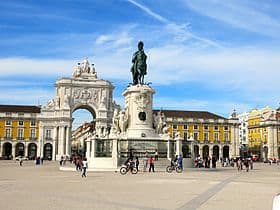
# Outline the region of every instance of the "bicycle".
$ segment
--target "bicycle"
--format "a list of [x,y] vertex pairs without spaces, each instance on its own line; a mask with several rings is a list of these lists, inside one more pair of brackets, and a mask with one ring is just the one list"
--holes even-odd
[[123,176],[124,175],[129,171],[131,171],[132,174],[137,174],[138,172],[138,171],[134,165],[130,166],[131,165],[125,165],[120,168],[120,172]]
[[169,173],[171,173],[174,169],[177,173],[181,173],[183,171],[182,167],[181,167],[178,165],[170,165],[166,167],[166,171]]

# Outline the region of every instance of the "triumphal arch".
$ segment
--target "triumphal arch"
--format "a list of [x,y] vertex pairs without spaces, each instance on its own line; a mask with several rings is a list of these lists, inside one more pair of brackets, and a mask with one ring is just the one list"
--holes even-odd
[[112,94],[114,87],[111,82],[104,80],[98,78],[94,65],[89,62],[87,58],[75,67],[72,78],[62,78],[57,80],[55,84],[56,90],[55,98],[51,99],[47,104],[48,105],[42,107],[40,119],[40,133],[42,141],[40,144],[46,146],[50,146],[49,150],[40,146],[45,154],[43,155],[47,158],[58,159],[62,156],[71,156],[71,134],[73,118],[72,119],[72,114],[75,110],[82,109],[88,110],[93,116],[95,128],[94,129],[94,135],[101,138],[107,135],[110,131],[112,121],[113,111],[117,106],[112,99]]

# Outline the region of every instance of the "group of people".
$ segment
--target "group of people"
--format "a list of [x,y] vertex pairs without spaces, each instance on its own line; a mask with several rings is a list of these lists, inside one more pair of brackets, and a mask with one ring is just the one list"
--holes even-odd
[[[147,172],[147,171],[151,172],[155,172],[155,161],[158,161],[158,152],[156,148],[154,155],[149,155],[148,151],[146,151],[144,156],[143,159],[143,172]],[[124,161],[124,165],[126,165],[132,172],[132,169],[135,167],[139,172],[139,158],[138,156],[134,156],[132,152],[130,152],[129,156],[125,162]]]
[[72,163],[75,165],[76,171],[82,171],[82,177],[86,177],[86,170],[88,167],[88,165],[87,158],[83,158],[79,156],[74,156],[72,159]]
[[247,172],[249,172],[249,167],[252,171],[253,167],[253,162],[252,158],[237,158],[236,163],[237,170],[239,171],[243,170],[243,166],[245,166]]
[[201,158],[199,154],[195,159],[194,162],[194,166],[197,168],[210,168],[211,166],[211,162],[212,164],[212,168],[216,168],[216,166],[217,158],[215,156],[209,157],[211,156],[206,156],[205,158]]

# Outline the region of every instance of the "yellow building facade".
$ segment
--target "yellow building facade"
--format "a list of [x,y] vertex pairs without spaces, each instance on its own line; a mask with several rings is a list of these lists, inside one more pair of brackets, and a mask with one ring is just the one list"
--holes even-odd
[[261,159],[265,160],[273,158],[280,158],[280,144],[279,139],[280,125],[279,110],[275,110],[269,107],[265,107],[261,109],[255,109],[248,113],[248,145],[249,153],[253,155],[259,155]]
[[209,112],[195,111],[181,111],[165,110],[161,110],[164,114],[166,118],[166,123],[169,129],[170,137],[174,139],[177,135],[181,138],[182,142],[182,152],[184,157],[190,156],[192,152],[195,158],[199,155],[204,158],[207,156],[214,156],[219,159],[220,158],[229,158],[239,156],[238,129],[239,122],[235,112],[230,119],[225,118]]
[[0,105],[0,157],[3,159],[10,159],[19,156],[29,157],[27,158],[33,159],[38,156],[39,132],[39,128],[40,124],[37,116],[40,112],[40,107],[32,106],[27,106],[5,105]]

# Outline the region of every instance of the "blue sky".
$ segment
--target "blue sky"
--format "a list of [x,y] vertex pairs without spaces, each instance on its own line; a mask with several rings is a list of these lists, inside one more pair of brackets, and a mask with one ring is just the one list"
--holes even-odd
[[145,51],[148,56],[148,74],[145,81],[151,81],[157,92],[154,98],[154,107],[166,109],[199,110],[206,110],[227,117],[234,108],[240,113],[255,108],[259,108],[268,105],[274,108],[279,106],[280,50],[280,2],[276,0],[257,1],[249,0],[172,0],[106,0],[46,0],[42,1],[34,0],[0,1],[0,104],[44,104],[50,99],[54,97],[55,91],[54,86],[55,80],[61,77],[70,77],[77,62],[87,57],[95,64],[99,78],[111,80],[115,86],[114,98],[120,104],[124,103],[121,93],[131,80],[130,70],[132,53],[137,50],[137,42],[143,39]]

